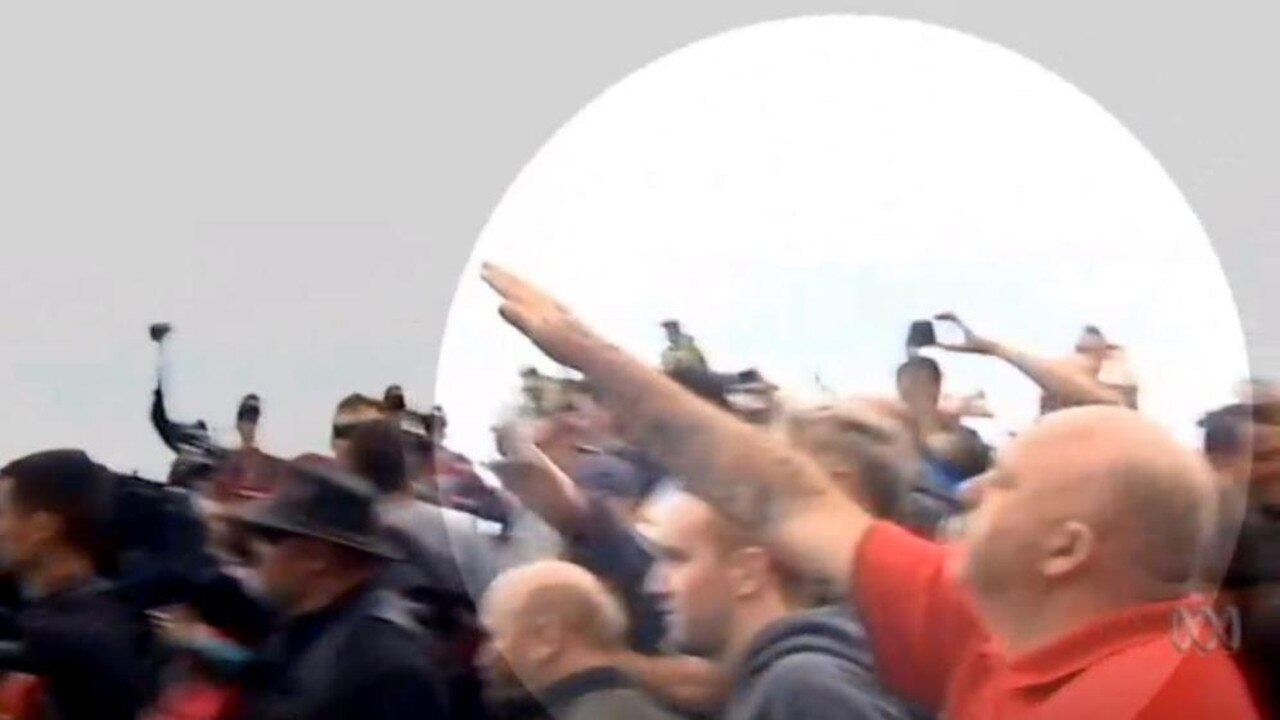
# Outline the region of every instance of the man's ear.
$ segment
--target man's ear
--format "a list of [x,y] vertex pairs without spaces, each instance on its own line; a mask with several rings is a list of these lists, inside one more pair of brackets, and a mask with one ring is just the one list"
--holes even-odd
[[1043,539],[1044,556],[1040,563],[1041,573],[1047,578],[1058,578],[1072,573],[1089,561],[1094,553],[1096,544],[1096,535],[1088,525],[1077,521],[1068,521],[1054,529]]
[[547,614],[542,614],[532,618],[529,623],[529,642],[530,654],[533,661],[540,664],[545,664],[553,660],[560,654],[564,641],[565,629],[562,624]]
[[771,561],[767,553],[761,547],[754,546],[738,549],[726,557],[727,574],[731,583],[730,592],[734,598],[745,598],[757,595],[770,585]]

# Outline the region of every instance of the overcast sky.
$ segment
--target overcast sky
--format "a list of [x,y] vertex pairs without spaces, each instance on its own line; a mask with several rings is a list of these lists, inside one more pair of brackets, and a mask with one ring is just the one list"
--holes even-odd
[[[840,391],[888,392],[910,320],[951,308],[991,335],[1047,354],[1067,352],[1081,324],[1095,323],[1129,348],[1143,384],[1143,407],[1190,442],[1198,413],[1224,401],[1246,369],[1243,340],[1225,281],[1201,225],[1155,159],[1106,112],[1066,83],[1013,53],[963,35],[911,22],[858,18],[822,18],[752,27],[688,47],[623,79],[562,128],[518,176],[485,229],[451,308],[437,388],[458,447],[482,458],[491,449],[487,429],[515,391],[521,364],[547,364],[495,315],[495,302],[475,276],[480,258],[502,261],[554,291],[623,345],[656,360],[663,343],[659,320],[678,316],[718,368],[756,367],[796,393],[812,392],[815,372]],[[264,443],[283,455],[325,448],[333,402],[353,389],[377,394],[388,382],[401,382],[425,405],[435,339],[422,336],[419,310],[431,240],[408,232],[408,216],[445,200],[366,180],[425,159],[393,141],[411,136],[420,111],[398,100],[413,70],[397,53],[412,33],[360,56],[342,56],[325,36],[299,37],[299,54],[282,56],[272,38],[229,23],[238,51],[221,57],[217,32],[201,43],[138,36],[134,44],[107,42],[130,30],[122,20],[115,31],[52,34],[95,59],[74,61],[36,32],[13,38],[6,48],[43,72],[14,79],[3,121],[5,282],[0,284],[0,401],[7,414],[0,450],[5,458],[42,447],[78,444],[119,468],[161,472],[169,458],[145,421],[154,363],[145,325],[161,318],[177,324],[173,350],[175,414],[229,427],[238,397],[252,390],[265,398]],[[1028,421],[1037,406],[1033,386],[992,359],[947,357],[943,362],[951,391],[986,390],[1002,421],[982,428],[990,438]]]
[[[501,261],[553,291],[623,345],[656,361],[663,344],[660,320],[679,317],[715,366],[728,370],[755,366],[793,392],[813,395],[815,372],[839,392],[889,392],[909,321],[951,308],[994,337],[1046,354],[1069,353],[1081,325],[1093,322],[1129,349],[1143,386],[1143,407],[1191,443],[1198,414],[1229,399],[1234,382],[1246,374],[1245,348],[1230,293],[1207,237],[1179,191],[1139,141],[1093,101],[1042,68],[1004,49],[964,35],[914,22],[861,18],[821,18],[764,25],[713,38],[661,59],[612,87],[558,132],[516,179],[482,235],[451,312],[440,369],[440,396],[476,448],[488,441],[478,432],[513,388],[515,368],[528,361],[553,371],[516,333],[491,320],[494,303],[474,275],[480,258]],[[985,390],[1001,420],[981,428],[993,441],[1031,419],[1039,406],[1036,389],[1013,369],[986,358],[943,357],[950,391]]]

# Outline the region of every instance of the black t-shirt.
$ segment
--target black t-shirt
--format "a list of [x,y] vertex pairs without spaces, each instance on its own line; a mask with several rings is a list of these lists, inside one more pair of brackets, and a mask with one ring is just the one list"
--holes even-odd
[[38,599],[19,612],[16,619],[16,641],[20,650],[6,669],[28,673],[40,677],[44,686],[43,703],[60,720],[92,719],[96,720],[133,719],[144,709],[152,694],[154,677],[152,633],[145,617],[115,596],[106,582],[95,581],[85,585]]

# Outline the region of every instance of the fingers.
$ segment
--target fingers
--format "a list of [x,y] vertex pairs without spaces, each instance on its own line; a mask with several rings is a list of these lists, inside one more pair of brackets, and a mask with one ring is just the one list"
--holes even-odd
[[482,264],[481,276],[483,280],[487,284],[504,299],[509,301],[517,300],[528,285],[517,276],[494,264],[486,262]]
[[532,326],[529,315],[523,308],[512,303],[508,302],[499,307],[499,315],[509,324],[526,335],[530,334]]
[[968,325],[963,321],[953,312],[944,312],[934,316],[935,320],[952,323],[968,336],[973,334]]
[[487,262],[482,265],[481,278],[507,302],[518,305],[543,306],[560,309],[559,304],[546,293],[525,279],[497,265]]

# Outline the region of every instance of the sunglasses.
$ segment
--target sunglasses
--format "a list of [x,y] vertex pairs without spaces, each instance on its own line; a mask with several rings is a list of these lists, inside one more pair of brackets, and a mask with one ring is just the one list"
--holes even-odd
[[353,436],[358,428],[366,423],[358,420],[353,422],[348,422],[334,423],[332,427],[332,438],[335,440],[350,440]]

